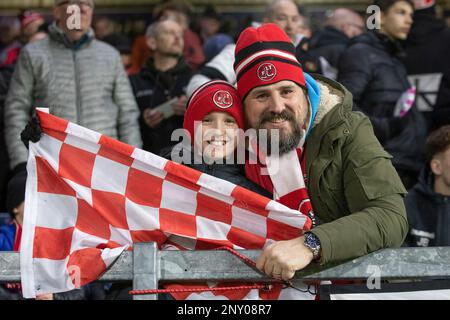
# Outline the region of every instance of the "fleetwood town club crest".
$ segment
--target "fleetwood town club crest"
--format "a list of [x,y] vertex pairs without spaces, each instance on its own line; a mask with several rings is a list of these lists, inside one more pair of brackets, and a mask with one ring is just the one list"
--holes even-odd
[[276,76],[277,72],[276,67],[271,63],[263,63],[258,67],[257,72],[258,78],[263,81],[269,81],[271,80]]
[[233,98],[229,92],[224,90],[219,90],[214,94],[213,99],[214,104],[218,107],[224,109],[231,107],[233,104]]

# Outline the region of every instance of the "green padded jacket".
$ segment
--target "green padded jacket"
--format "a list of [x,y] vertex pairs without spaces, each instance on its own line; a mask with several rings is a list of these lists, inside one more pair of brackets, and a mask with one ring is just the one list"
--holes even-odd
[[408,231],[408,224],[403,199],[406,191],[391,162],[391,157],[383,148],[375,136],[369,119],[362,113],[352,111],[352,96],[343,86],[338,83],[320,76],[314,76],[318,82],[321,90],[320,102],[310,135],[306,143],[306,158],[309,194],[313,208],[319,223],[312,231],[320,239],[322,247],[322,264],[355,258],[383,248],[398,247],[403,243]]

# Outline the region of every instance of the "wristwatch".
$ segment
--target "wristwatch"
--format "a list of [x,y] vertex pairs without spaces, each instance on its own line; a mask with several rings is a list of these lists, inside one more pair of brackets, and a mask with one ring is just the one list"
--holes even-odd
[[310,232],[308,232],[304,234],[304,242],[305,246],[309,248],[312,251],[313,255],[313,261],[317,261],[320,260],[321,256],[321,246],[320,239],[314,234]]

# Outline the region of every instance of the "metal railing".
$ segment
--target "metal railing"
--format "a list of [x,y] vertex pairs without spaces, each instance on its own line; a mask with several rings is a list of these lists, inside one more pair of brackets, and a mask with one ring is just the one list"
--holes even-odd
[[[270,282],[274,281],[251,267],[239,258],[226,251],[159,251],[155,243],[136,243],[132,252],[124,252],[118,259],[102,276],[99,280],[108,282],[125,281],[133,282],[133,290],[152,289],[157,289],[160,283],[171,283],[217,281],[226,282],[230,281],[261,282]],[[293,282],[303,281],[348,280],[365,280],[372,276],[375,266],[377,270],[377,276],[384,280],[446,279],[450,279],[450,247],[430,247],[428,248],[408,248],[386,249],[340,264],[332,264],[324,265],[312,264],[303,270],[297,272]],[[11,282],[20,282],[20,257],[18,252],[0,252],[0,283]],[[255,261],[261,251],[244,250],[240,253]],[[157,295],[138,295],[133,298],[139,300],[157,300]]]

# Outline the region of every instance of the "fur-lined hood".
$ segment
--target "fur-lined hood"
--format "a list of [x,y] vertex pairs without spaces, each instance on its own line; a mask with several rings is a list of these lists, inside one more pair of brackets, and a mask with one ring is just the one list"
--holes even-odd
[[341,90],[335,87],[328,81],[324,81],[324,78],[315,78],[318,84],[320,89],[320,101],[319,105],[313,124],[313,128],[319,124],[325,116],[327,114],[335,107],[343,103],[346,92]]

